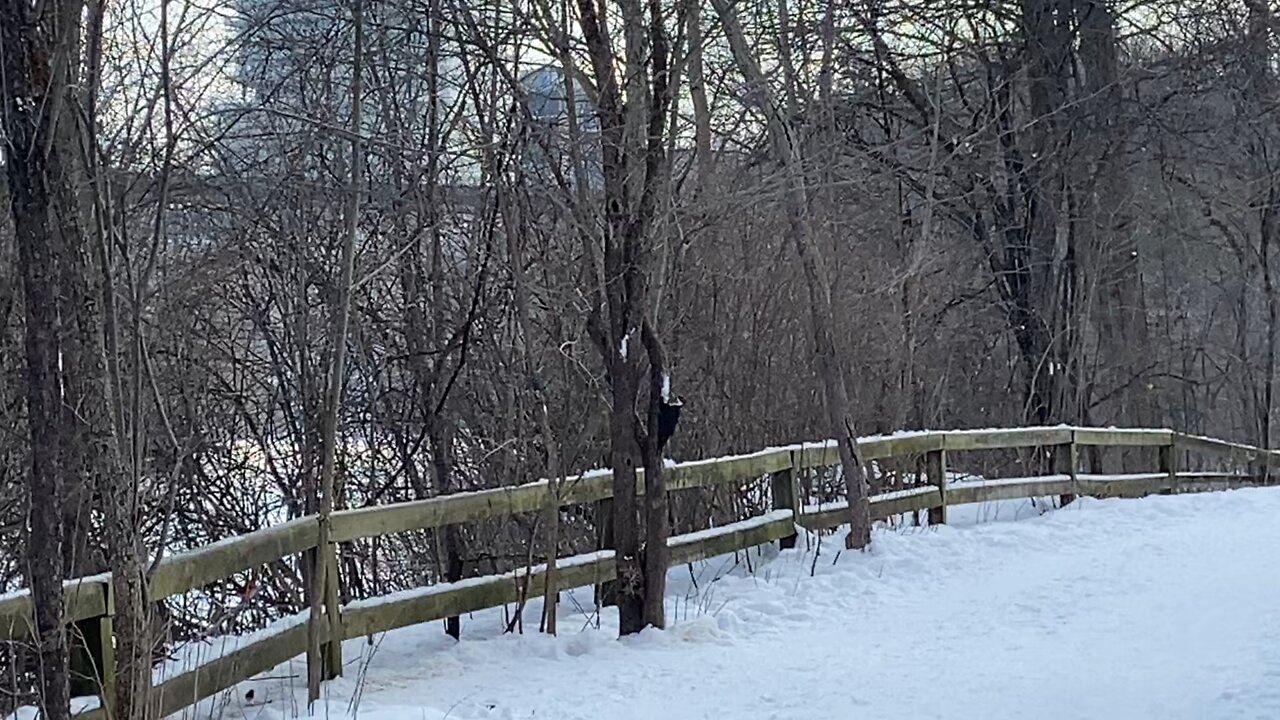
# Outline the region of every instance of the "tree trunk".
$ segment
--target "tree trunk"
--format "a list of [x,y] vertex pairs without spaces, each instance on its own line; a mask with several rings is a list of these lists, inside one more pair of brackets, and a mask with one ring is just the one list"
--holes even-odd
[[308,649],[308,672],[309,704],[319,699],[320,680],[341,675],[339,622],[337,617],[338,593],[337,563],[329,557],[336,550],[329,540],[331,514],[335,507],[337,438],[341,413],[346,367],[346,347],[350,314],[364,162],[362,115],[364,29],[362,0],[355,0],[352,11],[354,30],[353,71],[351,86],[351,144],[345,237],[343,241],[337,302],[333,309],[332,356],[321,428],[323,449],[319,496],[319,531],[312,578],[310,621],[313,628],[325,621],[329,629],[329,651],[323,653],[318,641],[320,633],[312,632]]
[[787,220],[808,288],[811,327],[814,338],[814,359],[823,388],[827,419],[837,441],[848,502],[850,532],[846,539],[847,548],[864,548],[870,543],[870,521],[867,478],[851,413],[845,368],[837,348],[829,277],[824,257],[808,218],[809,204],[800,151],[790,139],[797,136],[776,104],[766,78],[749,48],[733,5],[727,0],[712,0],[721,18],[735,62],[750,87],[761,95],[761,105],[765,112],[771,149],[784,177]]
[[65,720],[70,714],[69,657],[64,618],[63,578],[65,574],[67,474],[79,459],[64,463],[64,456],[75,454],[75,445],[68,447],[63,415],[60,331],[60,314],[75,323],[74,308],[66,305],[66,255],[82,245],[82,238],[67,235],[79,232],[69,206],[58,207],[58,197],[70,197],[70,174],[66,148],[56,141],[67,84],[65,75],[57,69],[57,54],[70,55],[68,36],[54,37],[54,28],[67,29],[52,18],[67,9],[52,2],[38,15],[39,7],[19,0],[1,0],[0,9],[0,73],[4,77],[2,122],[8,143],[6,168],[25,308],[26,401],[31,447],[31,463],[27,496],[30,532],[26,538],[27,578],[35,608],[35,639],[39,657],[37,675],[43,715],[47,720]]

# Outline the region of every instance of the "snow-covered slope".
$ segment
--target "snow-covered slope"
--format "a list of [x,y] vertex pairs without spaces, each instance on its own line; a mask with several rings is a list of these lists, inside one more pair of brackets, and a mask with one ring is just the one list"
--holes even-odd
[[[1280,718],[1280,488],[1103,502],[1085,498],[1063,510],[1041,514],[1026,503],[953,509],[949,527],[881,530],[869,554],[836,553],[839,542],[827,537],[815,562],[813,539],[793,551],[752,553],[749,565],[730,556],[672,571],[671,629],[618,641],[610,613],[596,630],[589,588],[565,594],[560,616],[561,636],[501,635],[502,611],[488,611],[465,619],[463,642],[453,644],[434,623],[346,644],[346,677],[327,684],[317,715],[371,720],[644,718],[791,719],[878,717],[949,718]],[[190,717],[265,720],[305,715],[305,666],[300,659],[186,713]]]

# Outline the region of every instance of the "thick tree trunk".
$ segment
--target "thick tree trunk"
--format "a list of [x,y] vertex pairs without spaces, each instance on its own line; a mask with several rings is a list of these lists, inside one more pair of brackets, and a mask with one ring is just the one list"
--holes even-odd
[[[59,448],[61,399],[58,367],[57,304],[58,285],[48,223],[49,209],[44,162],[8,162],[10,193],[24,291],[27,375],[26,401],[31,442],[31,467],[28,492],[30,532],[26,539],[28,582],[35,603],[36,641],[40,659],[37,668],[45,719],[58,720],[69,717],[69,659],[63,609],[63,580],[66,566],[63,555],[63,508],[65,496]],[[11,127],[5,127],[13,147],[22,147],[21,140],[28,139]],[[14,116],[16,108],[7,102],[7,116]],[[4,41],[7,47],[16,46],[7,35]],[[0,25],[8,26],[6,16],[0,16]]]
[[[620,74],[606,20],[593,0],[578,0],[579,22],[595,75],[604,187],[603,277],[590,290],[595,307],[588,323],[606,368],[612,401],[610,429],[617,587],[621,634],[637,633],[647,624],[664,625],[660,597],[665,589],[666,530],[668,526],[661,457],[635,416],[641,381],[638,343],[649,343],[640,332],[652,333],[650,294],[653,260],[651,230],[669,169],[663,136],[672,99],[668,63],[670,55],[661,2],[648,0],[648,21],[640,0],[619,0],[625,44],[625,65]],[[646,471],[646,542],[641,546],[636,489],[638,461],[653,471]],[[598,281],[593,266],[590,280]],[[590,236],[592,251],[598,241]]]
[[614,548],[616,555],[617,599],[621,635],[639,633],[645,627],[644,604],[645,578],[640,552],[640,537],[636,497],[637,479],[636,464],[640,449],[636,445],[636,420],[634,404],[638,389],[632,373],[616,373],[613,379],[612,395],[613,403],[610,422],[611,464],[613,471],[613,518]]
[[650,382],[647,424],[642,451],[645,474],[645,587],[643,609],[645,623],[658,628],[665,628],[665,597],[666,577],[670,555],[667,540],[670,535],[670,519],[659,427],[662,403],[666,401],[670,382],[667,372],[664,348],[652,325],[646,320],[641,328],[650,366]]
[[[65,255],[81,244],[81,239],[64,235],[77,229],[67,207],[58,208],[57,197],[69,195],[68,162],[55,138],[66,86],[65,76],[57,71],[57,53],[67,54],[66,37],[55,37],[53,18],[36,14],[38,8],[20,0],[1,0],[0,9],[0,75],[2,82],[4,133],[8,141],[6,168],[25,308],[26,401],[31,447],[31,464],[27,496],[30,532],[26,538],[27,578],[35,606],[35,638],[39,656],[37,675],[45,719],[61,720],[69,717],[69,654],[64,619],[65,532],[67,471],[79,461],[64,462],[64,456],[75,454],[75,446],[63,450],[67,440],[62,395],[60,328],[60,308],[74,322],[65,297]],[[52,16],[61,8],[45,9]]]

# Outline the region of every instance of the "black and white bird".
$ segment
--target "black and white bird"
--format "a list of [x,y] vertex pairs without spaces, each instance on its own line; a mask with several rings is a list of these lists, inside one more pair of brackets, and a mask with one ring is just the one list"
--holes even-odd
[[663,397],[660,402],[658,421],[658,449],[660,453],[674,433],[680,418],[682,407],[682,399],[678,396]]

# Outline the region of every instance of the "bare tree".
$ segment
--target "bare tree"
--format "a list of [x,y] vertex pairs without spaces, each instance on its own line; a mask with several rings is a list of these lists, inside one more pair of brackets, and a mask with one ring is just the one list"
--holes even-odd
[[799,116],[794,101],[787,106],[778,102],[746,40],[734,5],[728,0],[714,0],[737,66],[765,116],[770,150],[783,178],[788,227],[794,240],[796,253],[802,264],[808,289],[810,319],[813,336],[814,358],[823,386],[827,419],[837,441],[846,488],[850,527],[846,542],[848,548],[863,548],[869,544],[871,529],[866,471],[858,445],[847,382],[847,372],[836,344],[830,274],[810,220],[810,206],[803,151],[798,142],[798,131],[787,119]]

